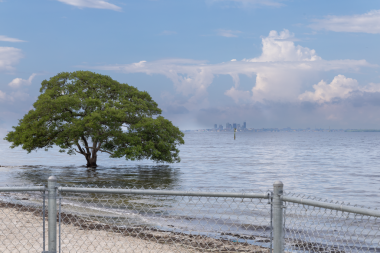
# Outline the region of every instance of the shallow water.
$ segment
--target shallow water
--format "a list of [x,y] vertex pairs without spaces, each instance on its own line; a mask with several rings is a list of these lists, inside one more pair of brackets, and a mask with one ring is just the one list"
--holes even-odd
[[[253,192],[270,190],[277,179],[283,181],[285,191],[315,196],[324,199],[332,199],[375,208],[380,207],[380,148],[380,133],[311,132],[249,133],[239,132],[235,141],[232,133],[186,133],[185,140],[186,144],[180,147],[182,162],[177,164],[159,164],[149,161],[126,161],[122,159],[111,159],[103,154],[99,154],[99,167],[92,171],[84,167],[85,159],[81,155],[70,156],[58,152],[58,149],[28,153],[19,148],[11,150],[7,141],[0,141],[0,172],[0,186],[22,184],[46,184],[49,175],[55,175],[61,185],[77,186],[82,185],[90,186],[182,189],[186,190],[249,191]],[[149,225],[167,231],[177,231],[187,233],[197,232],[216,238],[239,240],[240,237],[225,235],[219,231],[227,231],[245,235],[262,236],[266,241],[269,236],[270,205],[264,200],[257,200],[251,203],[247,200],[237,202],[233,199],[218,200],[222,203],[216,203],[211,199],[170,198],[129,196],[106,197],[102,199],[94,196],[72,194],[62,198],[62,211],[112,224],[116,221],[119,226]],[[372,220],[370,229],[364,225],[349,222],[349,228],[343,228],[335,219],[334,224],[338,224],[340,231],[357,228],[364,229],[369,233],[377,231]],[[380,243],[375,235],[371,240],[371,247],[377,247]],[[0,198],[11,198],[18,202],[26,201],[9,194]],[[309,224],[301,234],[306,235],[312,231],[313,226]],[[318,221],[328,224],[330,217],[318,217]],[[310,221],[311,213],[297,219],[305,220],[305,224]],[[317,230],[323,235],[329,232],[328,226]],[[269,246],[265,243],[255,240],[248,243]],[[313,234],[307,239],[318,241],[318,237]],[[360,235],[349,237],[361,242]],[[289,223],[292,216],[289,209],[287,218]],[[231,209],[235,204],[240,206]],[[121,200],[124,204],[119,206]]]
[[284,184],[284,190],[373,207],[380,207],[380,133],[313,132],[283,132],[275,133],[263,132],[259,133],[237,132],[237,139],[233,141],[233,133],[186,133],[185,138],[186,144],[180,147],[182,162],[177,164],[159,164],[149,161],[127,161],[123,159],[111,159],[101,153],[98,161],[99,167],[95,170],[88,170],[84,167],[85,159],[80,155],[70,156],[59,153],[57,149],[28,153],[20,148],[9,149],[9,144],[5,140],[0,140],[0,165],[5,166],[0,168],[0,185],[28,184],[45,183],[49,175],[56,175],[61,184],[77,185],[82,184],[86,185],[157,188],[204,189],[226,190],[230,189],[255,191],[271,189],[274,181],[281,180]]

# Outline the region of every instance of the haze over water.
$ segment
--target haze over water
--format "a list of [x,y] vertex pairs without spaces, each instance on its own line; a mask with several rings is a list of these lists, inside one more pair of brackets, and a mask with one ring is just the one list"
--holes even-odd
[[6,167],[0,167],[0,185],[11,185],[23,183],[45,183],[49,175],[56,175],[61,184],[95,184],[101,186],[117,186],[126,187],[198,189],[255,191],[260,190],[270,190],[274,181],[280,180],[284,183],[285,191],[299,193],[372,207],[380,207],[380,133],[313,132],[262,132],[258,133],[238,132],[237,139],[233,141],[233,133],[225,132],[191,133],[185,135],[186,144],[180,147],[182,162],[177,164],[159,164],[149,161],[126,161],[122,159],[111,159],[101,153],[98,160],[99,167],[94,171],[86,170],[84,157],[80,155],[71,156],[60,153],[55,149],[46,152],[42,150],[28,154],[20,148],[10,150],[8,142],[0,140],[1,165]]

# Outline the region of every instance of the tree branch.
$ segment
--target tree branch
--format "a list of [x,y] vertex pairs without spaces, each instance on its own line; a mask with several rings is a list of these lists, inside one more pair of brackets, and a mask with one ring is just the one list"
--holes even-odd
[[81,136],[82,139],[85,145],[85,147],[88,155],[89,153],[90,155],[90,149],[89,151],[88,143],[84,136]]
[[77,151],[75,148],[74,151],[76,151],[78,153],[82,154],[84,153]]
[[84,154],[82,155],[87,155],[91,153],[85,153],[83,149],[82,149],[78,143],[76,143],[77,146],[80,151],[81,152],[76,151],[79,153]]

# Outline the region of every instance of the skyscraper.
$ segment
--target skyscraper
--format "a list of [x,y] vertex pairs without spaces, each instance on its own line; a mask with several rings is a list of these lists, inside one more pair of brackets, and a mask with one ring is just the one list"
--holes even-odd
[[246,129],[246,122],[244,122],[243,125],[243,129]]
[[217,129],[218,128],[216,123],[215,125],[214,123],[214,129]]

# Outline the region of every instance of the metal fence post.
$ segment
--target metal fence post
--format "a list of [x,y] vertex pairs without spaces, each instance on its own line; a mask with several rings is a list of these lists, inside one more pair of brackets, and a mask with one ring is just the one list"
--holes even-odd
[[273,185],[273,253],[282,253],[283,251],[283,209],[282,211],[283,204],[281,198],[282,193],[283,195],[283,183],[280,181],[276,181]]
[[43,194],[43,209],[42,213],[43,225],[43,252],[45,252],[46,246],[45,240],[46,242],[45,231],[46,229],[45,224],[46,216],[45,218],[46,211],[45,213],[46,207],[46,192],[44,189]]
[[57,178],[54,176],[50,176],[48,179],[48,252],[51,253],[56,252],[57,248],[57,219],[56,192],[56,186]]

